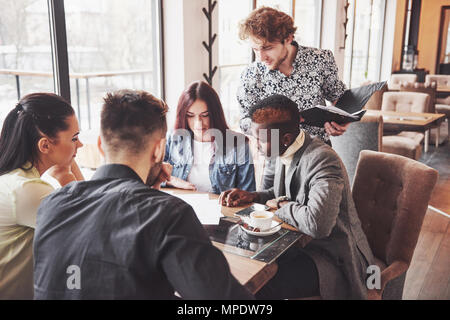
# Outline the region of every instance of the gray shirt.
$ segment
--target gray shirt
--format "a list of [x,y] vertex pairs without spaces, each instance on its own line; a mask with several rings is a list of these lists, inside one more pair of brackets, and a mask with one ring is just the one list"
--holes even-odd
[[285,195],[290,199],[288,203],[274,213],[284,221],[296,227],[301,232],[310,236],[314,239],[303,249],[313,259],[318,269],[320,290],[321,296],[326,299],[365,299],[367,290],[365,280],[367,276],[367,267],[374,263],[374,258],[363,230],[354,205],[347,175],[341,160],[331,147],[316,138],[313,139],[306,133],[303,146],[295,154],[286,175],[284,166],[281,162],[277,161],[273,188],[258,193],[259,197],[259,202],[264,203],[270,199]]

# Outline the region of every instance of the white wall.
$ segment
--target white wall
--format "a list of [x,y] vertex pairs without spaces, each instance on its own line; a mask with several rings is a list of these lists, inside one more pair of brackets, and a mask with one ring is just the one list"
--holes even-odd
[[184,85],[184,42],[183,9],[180,0],[163,0],[163,21],[164,43],[164,53],[165,91],[165,100],[169,107],[169,112],[168,116],[170,124],[173,116],[177,101],[174,93],[183,91]]
[[345,49],[340,49],[344,44],[345,29],[343,24],[345,19],[345,12],[344,10],[345,0],[323,0],[322,20],[321,43],[321,49],[328,49],[333,52],[338,68],[338,74],[341,79],[343,79],[343,74],[345,53]]

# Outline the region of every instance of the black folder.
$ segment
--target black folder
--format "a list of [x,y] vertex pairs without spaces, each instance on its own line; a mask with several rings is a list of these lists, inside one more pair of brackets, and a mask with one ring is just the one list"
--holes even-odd
[[347,90],[338,100],[335,106],[322,106],[320,105],[301,111],[300,114],[304,121],[303,123],[312,126],[323,127],[325,123],[333,121],[339,124],[343,124],[360,120],[366,111],[362,109],[369,99],[376,91],[380,90],[386,85],[385,81]]

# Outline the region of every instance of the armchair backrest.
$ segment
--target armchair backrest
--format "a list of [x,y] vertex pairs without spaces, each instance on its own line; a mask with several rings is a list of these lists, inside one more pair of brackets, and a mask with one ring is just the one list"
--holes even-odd
[[388,89],[391,90],[399,90],[400,88],[400,84],[409,82],[413,83],[417,81],[417,75],[415,74],[392,74],[388,82]]
[[428,94],[430,98],[428,102],[428,106],[426,112],[431,113],[435,113],[436,93],[436,84],[437,83],[433,82],[429,84],[420,83],[416,82],[417,83],[413,83],[401,84],[400,88],[400,92],[415,92],[424,93]]
[[418,239],[424,217],[433,189],[438,177],[437,171],[417,161],[397,155],[365,150],[361,152],[352,189],[353,198],[362,226],[374,255],[388,265],[397,260],[405,261],[409,266]]
[[340,136],[330,136],[332,146],[343,162],[348,174],[350,184],[352,184],[354,178],[355,172],[361,150],[366,150],[381,151],[382,146],[383,128],[383,120],[382,116],[376,116],[364,115],[361,121],[352,123],[350,125],[344,134]]
[[431,84],[432,82],[436,82],[437,87],[446,87],[450,86],[450,75],[438,75],[434,74],[432,75],[426,75],[425,79],[425,83],[427,84]]
[[428,94],[415,92],[386,92],[383,94],[382,105],[382,110],[388,111],[407,112],[415,112],[422,113],[427,112],[430,98]]

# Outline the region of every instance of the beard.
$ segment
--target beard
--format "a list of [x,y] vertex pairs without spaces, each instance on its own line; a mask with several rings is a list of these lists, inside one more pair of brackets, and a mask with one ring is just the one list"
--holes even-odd
[[270,67],[271,70],[278,70],[281,64],[287,59],[288,55],[288,51],[289,50],[285,49],[285,53],[282,57],[275,61],[273,65],[271,66]]
[[155,165],[151,167],[148,173],[146,181],[146,185],[150,186],[150,187],[154,185],[157,181],[161,171],[162,165],[162,161],[155,163]]

